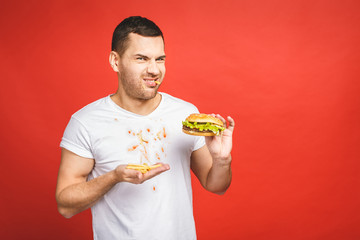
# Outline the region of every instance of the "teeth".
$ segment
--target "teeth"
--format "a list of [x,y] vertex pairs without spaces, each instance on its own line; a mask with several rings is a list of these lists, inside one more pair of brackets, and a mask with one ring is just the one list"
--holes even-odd
[[152,79],[144,79],[144,81],[151,82],[155,82],[156,84],[160,84],[160,81]]

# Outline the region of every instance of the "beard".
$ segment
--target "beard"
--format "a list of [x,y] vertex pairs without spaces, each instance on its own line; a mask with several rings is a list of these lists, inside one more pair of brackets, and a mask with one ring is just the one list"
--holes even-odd
[[122,85],[123,90],[125,91],[126,95],[134,99],[143,100],[149,100],[153,98],[157,95],[158,89],[160,85],[157,85],[153,87],[149,87],[144,84],[144,82],[143,78],[146,77],[156,77],[161,80],[162,80],[162,74],[160,74],[156,76],[142,75],[139,77],[135,76],[127,71],[124,71],[120,73],[120,81]]

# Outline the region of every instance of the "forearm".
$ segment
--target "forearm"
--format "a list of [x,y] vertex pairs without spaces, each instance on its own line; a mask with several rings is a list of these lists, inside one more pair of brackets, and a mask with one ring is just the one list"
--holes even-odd
[[[58,210],[63,216],[69,218],[78,213],[92,206],[112,188],[116,184],[120,182],[127,182],[135,184],[140,184],[147,180],[156,176],[170,169],[169,164],[162,164],[159,166],[152,169],[145,173],[135,170],[126,168],[126,165],[119,165],[116,169],[89,181],[86,182],[86,177],[73,178],[67,179],[69,177],[61,175],[57,188],[56,197],[58,204]],[[64,174],[64,171],[60,171]]]
[[219,161],[214,160],[211,168],[207,176],[206,183],[206,189],[214,193],[219,194],[224,194],[230,185],[232,177],[231,162],[231,155],[228,159]]
[[92,206],[112,188],[118,181],[118,180],[114,171],[109,172],[92,180],[86,182],[76,183],[69,186],[63,189],[58,193],[56,194],[56,198],[58,205],[58,210],[64,217],[69,218],[78,213],[87,209]]

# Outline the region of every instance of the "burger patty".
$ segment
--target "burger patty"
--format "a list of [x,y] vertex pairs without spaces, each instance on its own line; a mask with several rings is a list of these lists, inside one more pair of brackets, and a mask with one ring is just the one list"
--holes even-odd
[[210,130],[206,130],[200,131],[199,129],[195,128],[191,128],[184,125],[183,124],[183,129],[188,131],[201,132],[207,132],[212,133],[214,132]]

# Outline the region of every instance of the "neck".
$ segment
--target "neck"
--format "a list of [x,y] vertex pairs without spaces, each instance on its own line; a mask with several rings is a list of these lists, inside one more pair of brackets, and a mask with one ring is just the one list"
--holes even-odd
[[125,97],[117,91],[114,95],[111,96],[111,98],[117,105],[126,110],[130,112],[132,112],[139,115],[147,115],[154,111],[157,108],[161,101],[162,97],[158,92],[155,97],[147,100],[139,99],[129,99]]

